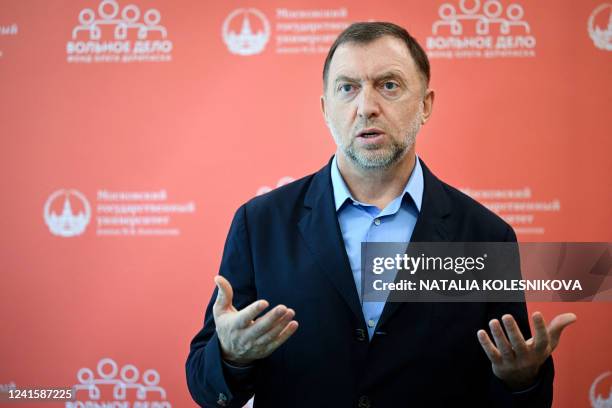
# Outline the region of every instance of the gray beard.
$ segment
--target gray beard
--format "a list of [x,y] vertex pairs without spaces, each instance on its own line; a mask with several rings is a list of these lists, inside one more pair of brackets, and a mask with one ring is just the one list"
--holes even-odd
[[[421,115],[421,110],[411,125],[403,141],[393,141],[389,147],[377,152],[373,152],[379,148],[367,149],[369,148],[359,149],[356,148],[354,139],[346,146],[340,143],[332,129],[332,133],[339,148],[352,163],[363,170],[388,169],[401,160],[414,145],[416,141],[416,136],[420,129],[421,125],[420,121]],[[367,128],[366,124],[360,128]]]
[[352,142],[346,147],[342,146],[341,148],[346,156],[356,165],[364,170],[381,169],[387,169],[402,159],[408,150],[409,145],[404,143],[399,143],[394,141],[390,148],[373,154],[372,152],[368,153],[362,149],[356,149],[354,143]]

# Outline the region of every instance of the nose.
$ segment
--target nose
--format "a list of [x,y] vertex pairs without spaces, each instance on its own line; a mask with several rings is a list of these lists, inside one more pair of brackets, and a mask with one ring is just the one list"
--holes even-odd
[[380,107],[377,94],[375,90],[370,86],[364,86],[357,100],[358,105],[357,110],[358,116],[363,119],[367,119],[378,116],[380,113]]

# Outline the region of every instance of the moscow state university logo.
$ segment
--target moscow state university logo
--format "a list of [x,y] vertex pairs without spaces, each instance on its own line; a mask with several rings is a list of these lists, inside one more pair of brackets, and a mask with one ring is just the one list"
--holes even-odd
[[607,51],[612,51],[612,3],[605,3],[595,8],[589,17],[588,22],[588,33],[595,46],[599,49]]
[[43,215],[46,224],[52,235],[63,237],[72,237],[80,235],[84,232],[91,219],[91,208],[89,203],[85,196],[77,190],[71,189],[61,189],[52,193],[45,202]]
[[265,15],[259,10],[252,8],[242,8],[233,11],[225,18],[222,28],[222,37],[228,49],[231,53],[243,56],[255,55],[261,53],[264,49],[270,38],[270,24]]

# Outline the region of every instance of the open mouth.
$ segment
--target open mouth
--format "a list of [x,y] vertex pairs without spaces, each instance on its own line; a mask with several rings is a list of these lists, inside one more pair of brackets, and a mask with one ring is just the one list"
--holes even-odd
[[373,141],[379,138],[381,138],[384,133],[382,130],[374,128],[368,128],[370,129],[365,129],[358,133],[357,137],[361,138],[362,139],[371,140]]
[[369,138],[371,138],[376,137],[380,135],[380,133],[370,132],[372,133],[364,133],[360,134],[360,137]]

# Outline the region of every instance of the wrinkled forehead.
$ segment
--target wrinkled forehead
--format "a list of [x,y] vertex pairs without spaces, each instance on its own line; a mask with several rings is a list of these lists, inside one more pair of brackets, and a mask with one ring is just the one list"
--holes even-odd
[[408,81],[417,81],[421,79],[416,64],[404,42],[394,37],[385,36],[368,43],[347,42],[340,45],[336,50],[331,60],[328,77],[328,83],[332,83],[339,77],[348,77],[367,81],[389,72],[394,72],[404,77]]

